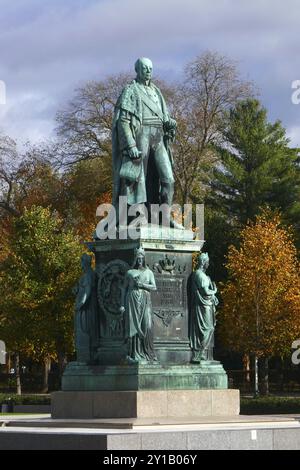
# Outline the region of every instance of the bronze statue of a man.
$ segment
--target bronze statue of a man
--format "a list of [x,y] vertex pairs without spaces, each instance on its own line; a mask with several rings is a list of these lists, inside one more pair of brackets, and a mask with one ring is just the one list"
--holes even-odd
[[170,206],[172,205],[174,190],[174,180],[172,166],[172,157],[169,142],[175,138],[176,121],[170,117],[162,94],[158,87],[153,84],[151,79],[153,68],[151,60],[144,58],[139,58],[135,64],[136,78],[124,88],[116,104],[113,125],[113,160],[114,186],[113,203],[117,206],[119,196],[127,196],[128,205],[139,204],[161,204],[166,203]]

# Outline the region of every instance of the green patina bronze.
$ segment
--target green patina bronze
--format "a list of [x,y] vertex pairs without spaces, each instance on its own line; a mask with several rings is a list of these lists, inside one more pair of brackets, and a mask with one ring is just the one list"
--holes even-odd
[[96,292],[96,274],[91,266],[92,257],[86,254],[82,255],[81,263],[83,271],[83,274],[79,280],[77,285],[74,290],[76,294],[75,312],[75,316],[74,320],[75,324],[75,346],[77,354],[77,359],[79,362],[88,363],[95,361],[97,353],[97,349],[99,338],[99,319]]
[[[78,361],[68,364],[64,374],[62,384],[63,390],[91,391],[102,390],[152,390],[218,388],[227,388],[227,376],[221,364],[213,358],[214,332],[216,322],[217,288],[206,273],[209,262],[208,254],[200,254],[198,269],[193,273],[193,254],[200,251],[204,242],[192,238],[191,233],[171,220],[170,228],[159,225],[141,227],[137,239],[96,240],[86,244],[95,257],[95,272],[91,266],[91,258],[85,254],[82,261],[83,273],[77,290],[75,320],[75,339]],[[152,82],[152,64],[150,59],[137,59],[135,66],[136,78],[124,88],[117,102],[113,122],[113,165],[114,175],[113,202],[117,208],[119,195],[127,196],[129,205],[140,203],[172,203],[174,190],[173,163],[170,145],[175,136],[176,122],[170,117],[162,93]]]
[[127,271],[124,282],[121,299],[121,311],[125,312],[125,338],[128,338],[128,363],[134,363],[138,362],[142,363],[155,362],[157,360],[153,344],[153,324],[152,315],[151,292],[157,289],[153,272],[145,265],[145,253],[142,247],[136,250],[136,255],[133,268]]
[[190,324],[190,342],[193,353],[192,358],[192,363],[199,363],[202,361],[213,359],[214,333],[216,322],[216,307],[219,303],[216,296],[217,290],[215,283],[211,281],[210,277],[206,273],[209,263],[209,257],[207,253],[202,253],[198,258],[198,268],[192,277]]
[[127,196],[129,205],[141,203],[163,203],[172,204],[174,191],[173,162],[171,150],[169,143],[175,139],[176,121],[170,117],[164,98],[158,87],[153,84],[152,79],[153,66],[149,59],[141,58],[135,63],[136,78],[124,88],[117,102],[113,122],[113,164],[114,178],[113,201],[116,206],[120,195]]

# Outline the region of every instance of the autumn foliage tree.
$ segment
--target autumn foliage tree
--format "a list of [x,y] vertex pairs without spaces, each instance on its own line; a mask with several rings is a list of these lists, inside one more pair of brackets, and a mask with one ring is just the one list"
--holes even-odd
[[290,231],[281,225],[280,215],[271,215],[269,211],[264,211],[255,221],[244,228],[241,233],[241,240],[240,249],[230,245],[227,263],[227,267],[229,274],[229,279],[222,289],[223,306],[220,315],[220,334],[225,345],[231,350],[245,354],[251,354],[259,358],[268,358],[275,355],[283,357],[290,354],[292,342],[300,336],[300,286],[299,265]]
[[7,241],[7,257],[1,262],[0,277],[0,336],[6,343],[8,350],[15,353],[18,360],[20,355],[31,357],[39,362],[46,362],[50,359],[55,359],[62,363],[64,356],[73,351],[73,311],[74,297],[72,290],[80,274],[80,255],[84,251],[77,238],[71,230],[64,229],[62,219],[47,208],[33,206],[31,209],[25,209],[23,214],[13,220],[11,237]]

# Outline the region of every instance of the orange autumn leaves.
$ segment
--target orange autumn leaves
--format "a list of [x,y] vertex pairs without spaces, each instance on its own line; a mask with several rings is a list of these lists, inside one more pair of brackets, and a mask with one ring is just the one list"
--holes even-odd
[[286,355],[290,353],[292,342],[300,337],[300,284],[299,265],[295,248],[290,231],[281,226],[280,215],[271,216],[266,210],[262,215],[257,217],[255,222],[247,226],[242,230],[240,248],[230,246],[227,261],[227,267],[229,274],[229,280],[222,289],[223,308],[220,313],[220,334],[225,345],[229,348],[238,352],[247,353],[254,353],[259,356]]

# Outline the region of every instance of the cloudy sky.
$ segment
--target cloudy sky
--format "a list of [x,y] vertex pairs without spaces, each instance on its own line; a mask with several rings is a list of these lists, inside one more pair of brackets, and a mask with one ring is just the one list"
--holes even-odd
[[172,79],[179,77],[184,64],[206,50],[216,51],[238,61],[240,71],[243,77],[254,80],[260,91],[260,98],[268,109],[270,120],[281,119],[294,145],[300,145],[300,105],[291,104],[292,81],[300,79],[300,4],[299,0],[89,0],[0,0],[0,79],[6,84],[6,104],[0,104],[0,130],[21,141],[29,140],[36,141],[51,137],[55,124],[55,113],[72,97],[73,89],[90,79],[101,79],[112,73],[130,70],[137,57],[148,56],[153,60],[156,74]]

